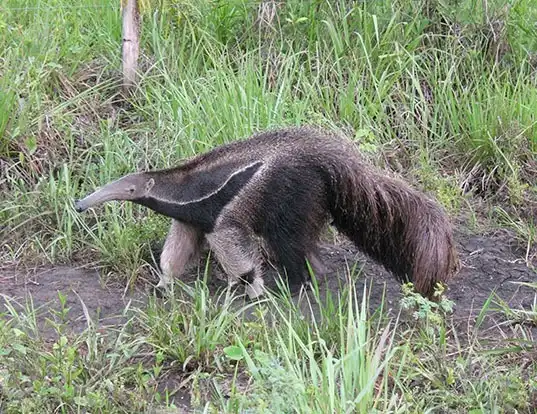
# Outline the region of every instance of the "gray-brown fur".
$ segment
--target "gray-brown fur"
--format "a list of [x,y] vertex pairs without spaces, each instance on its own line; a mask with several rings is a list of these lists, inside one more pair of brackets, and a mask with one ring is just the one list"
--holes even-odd
[[172,218],[172,223],[163,247],[160,259],[160,265],[162,273],[162,279],[157,287],[164,287],[172,282],[174,276],[179,276],[184,273],[190,263],[194,262],[199,256],[202,245],[203,233],[194,227],[176,220]]
[[106,186],[77,204],[79,211],[108,200],[129,200],[144,205],[174,219],[161,259],[164,275],[160,284],[165,285],[174,277],[180,276],[191,256],[199,252],[199,242],[205,237],[233,284],[243,278],[249,282],[248,293],[253,298],[263,291],[263,265],[260,252],[260,243],[267,247],[273,260],[287,276],[292,286],[306,281],[305,261],[309,259],[317,270],[322,268],[317,251],[317,245],[322,229],[331,220],[337,229],[352,240],[361,250],[393,272],[400,281],[412,281],[419,292],[431,298],[436,282],[446,282],[459,269],[449,221],[440,207],[430,199],[400,180],[390,177],[363,161],[352,142],[338,135],[314,128],[304,127],[273,130],[222,146],[192,159],[178,167],[157,171],[132,174]]

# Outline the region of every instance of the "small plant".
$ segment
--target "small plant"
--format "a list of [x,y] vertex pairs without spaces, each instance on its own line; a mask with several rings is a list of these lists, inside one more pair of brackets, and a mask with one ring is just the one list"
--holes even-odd
[[454,302],[448,299],[443,294],[446,288],[438,283],[433,295],[441,299],[437,303],[426,298],[414,290],[412,283],[406,283],[402,285],[403,298],[401,300],[401,305],[403,309],[413,311],[412,315],[415,320],[423,324],[427,332],[432,335],[434,331],[442,328],[445,316],[453,311]]
[[293,371],[288,369],[285,362],[274,356],[258,350],[256,350],[252,358],[245,355],[249,362],[249,369],[254,381],[253,387],[248,394],[237,395],[237,403],[241,408],[241,412],[248,413],[268,413],[272,412],[285,413],[297,412],[293,402],[299,401],[305,394],[304,384],[296,376]]

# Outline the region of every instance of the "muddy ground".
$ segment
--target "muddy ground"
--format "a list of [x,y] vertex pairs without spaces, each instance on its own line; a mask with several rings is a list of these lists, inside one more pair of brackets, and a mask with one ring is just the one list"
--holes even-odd
[[[519,244],[513,234],[505,229],[485,234],[467,234],[457,231],[456,236],[462,267],[460,274],[451,282],[447,295],[455,304],[453,319],[456,324],[471,325],[476,315],[494,290],[512,308],[530,308],[535,300],[535,291],[516,282],[537,282],[537,273],[525,264],[526,249]],[[124,286],[103,286],[100,281],[99,270],[64,266],[44,269],[5,269],[0,272],[0,293],[24,304],[30,294],[35,305],[44,316],[50,308],[59,309],[58,290],[66,295],[71,327],[74,331],[80,331],[87,326],[82,303],[86,306],[93,318],[99,319],[101,326],[120,323],[126,306],[143,306],[148,292],[148,286],[142,286],[133,292],[126,292]],[[390,274],[358,252],[351,244],[344,242],[338,245],[324,244],[322,250],[322,256],[329,271],[328,276],[320,282],[321,291],[337,291],[346,280],[346,270],[358,262],[357,268],[363,268],[357,282],[361,288],[365,282],[371,287],[371,308],[379,305],[384,288],[388,307],[395,311],[399,309],[400,286]],[[505,318],[498,314],[488,319],[487,328],[492,332],[497,325],[505,322]],[[213,276],[210,283],[211,292],[225,285],[223,281]],[[55,335],[51,327],[44,326],[44,335]],[[4,311],[5,298],[0,296],[0,312]],[[532,326],[532,333],[537,339],[537,328]],[[192,274],[190,281],[195,280]]]
[[[454,317],[460,320],[468,320],[472,313],[479,310],[493,290],[513,308],[529,308],[533,303],[535,291],[530,288],[518,285],[517,282],[537,282],[537,272],[526,265],[524,249],[509,230],[499,230],[486,234],[473,234],[455,233],[462,266],[460,273],[450,283],[447,296],[455,302]],[[0,293],[23,304],[31,294],[34,306],[46,311],[50,308],[59,309],[58,291],[67,295],[67,305],[70,309],[71,326],[76,332],[87,327],[83,311],[82,301],[95,319],[96,316],[105,325],[116,323],[126,306],[143,306],[150,286],[140,286],[133,291],[126,290],[125,286],[117,284],[102,285],[98,269],[87,269],[83,267],[58,266],[60,267],[15,269],[11,268],[0,270]],[[385,288],[387,305],[397,308],[400,297],[400,286],[390,274],[359,252],[349,242],[336,245],[325,243],[322,248],[322,258],[329,271],[326,277],[319,281],[321,292],[327,290],[337,292],[347,279],[347,270],[356,265],[357,271],[362,270],[358,279],[359,289],[366,282],[371,289],[371,307],[378,306]],[[208,284],[211,292],[226,286],[219,277],[212,277]],[[185,279],[191,283],[195,277],[194,273]],[[0,296],[0,306],[6,300]]]

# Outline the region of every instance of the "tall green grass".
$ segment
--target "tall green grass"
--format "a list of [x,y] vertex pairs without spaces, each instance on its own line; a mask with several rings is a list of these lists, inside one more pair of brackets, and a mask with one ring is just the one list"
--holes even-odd
[[[493,191],[506,182],[514,202],[524,203],[534,184],[531,172],[537,144],[535,119],[536,97],[534,60],[537,53],[534,4],[528,0],[516,0],[506,9],[503,2],[460,1],[452,5],[401,0],[352,3],[341,1],[285,2],[264,39],[255,25],[257,5],[249,1],[218,2],[150,3],[144,8],[140,87],[127,106],[118,102],[120,22],[119,6],[114,2],[73,2],[7,0],[0,18],[1,80],[0,151],[8,167],[1,181],[6,190],[0,208],[8,237],[2,253],[7,261],[44,256],[47,261],[59,261],[90,252],[118,269],[126,265],[134,275],[150,243],[164,236],[165,220],[135,207],[105,206],[96,217],[75,215],[72,209],[72,200],[111,179],[133,170],[170,166],[187,157],[269,127],[313,123],[342,130],[358,141],[375,162],[385,150],[395,154],[391,166],[437,195],[448,208],[459,208],[463,190]],[[503,51],[498,57],[490,56],[491,41]]]
[[[249,352],[239,338],[238,342],[247,367],[256,382],[253,391],[257,398],[242,398],[243,405],[258,407],[267,404],[267,411],[324,413],[329,412],[354,412],[367,413],[374,409],[384,412],[389,411],[397,405],[393,396],[394,390],[389,384],[389,368],[398,349],[394,344],[395,331],[390,323],[381,326],[368,316],[366,289],[361,297],[351,288],[345,299],[339,298],[333,313],[329,312],[311,321],[312,328],[304,338],[296,327],[299,323],[300,315],[276,306],[279,330],[265,329],[265,340],[268,344],[267,351],[257,350]],[[329,319],[335,335],[331,336],[318,328],[324,317]],[[325,307],[320,298],[316,297],[315,305]]]

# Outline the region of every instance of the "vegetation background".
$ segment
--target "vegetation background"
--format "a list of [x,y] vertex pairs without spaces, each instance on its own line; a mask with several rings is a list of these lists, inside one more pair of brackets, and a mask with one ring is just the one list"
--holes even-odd
[[[110,279],[131,285],[152,279],[151,246],[164,238],[168,221],[152,212],[127,203],[106,205],[91,217],[76,215],[71,201],[107,181],[134,170],[172,166],[187,157],[266,128],[311,123],[341,130],[356,140],[371,162],[393,171],[435,196],[461,226],[473,229],[483,225],[511,227],[525,247],[528,266],[535,262],[537,187],[537,5],[534,0],[289,0],[280,2],[244,0],[143,0],[139,88],[129,98],[120,94],[121,11],[117,0],[3,0],[0,10],[0,205],[1,258],[4,266],[96,262],[106,267]],[[422,412],[438,410],[457,412],[534,412],[537,407],[535,344],[524,330],[524,344],[485,346],[477,332],[490,303],[486,303],[473,331],[462,341],[443,316],[449,309],[449,300],[437,308],[407,291],[402,305],[419,310],[410,322],[387,316],[383,308],[370,315],[365,294],[346,287],[338,297],[312,299],[322,311],[306,321],[295,304],[273,296],[254,311],[227,294],[210,296],[203,278],[192,287],[178,286],[178,298],[163,305],[151,300],[119,330],[100,331],[90,323],[82,334],[66,334],[67,312],[53,316],[57,337],[50,347],[44,346],[31,302],[21,310],[7,303],[0,319],[0,412],[142,412],[172,404],[160,385],[166,376],[177,374],[191,391],[191,408],[209,412]],[[524,311],[524,322],[537,323],[537,305]]]

